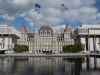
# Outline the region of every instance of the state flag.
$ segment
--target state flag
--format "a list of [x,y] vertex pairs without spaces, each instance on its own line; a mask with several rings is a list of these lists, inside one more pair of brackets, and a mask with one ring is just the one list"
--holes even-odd
[[35,4],[36,9],[37,8],[41,8],[42,7],[38,4]]

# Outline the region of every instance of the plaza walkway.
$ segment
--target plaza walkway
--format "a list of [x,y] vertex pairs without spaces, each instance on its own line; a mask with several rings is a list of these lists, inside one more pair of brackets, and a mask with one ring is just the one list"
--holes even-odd
[[91,56],[95,57],[93,56],[100,57],[100,54],[94,53],[71,53],[63,54],[65,53],[59,54],[26,54],[20,53],[17,53],[13,54],[0,54],[0,57],[82,57]]

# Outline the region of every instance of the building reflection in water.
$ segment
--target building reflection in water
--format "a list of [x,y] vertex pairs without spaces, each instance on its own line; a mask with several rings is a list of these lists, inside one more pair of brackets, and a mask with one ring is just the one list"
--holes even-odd
[[72,75],[80,75],[82,68],[82,63],[85,62],[85,58],[67,58],[63,59],[66,60],[66,64],[68,64],[64,66],[68,69],[64,69],[66,70],[65,74]]
[[[59,75],[59,74],[63,75],[62,67],[63,68],[64,67],[63,60],[62,58],[30,58],[29,62],[30,61],[31,62],[32,60],[33,63],[29,65],[33,67],[34,67],[34,75]],[[33,66],[33,64],[34,64],[34,65]]]
[[89,73],[89,75],[92,75],[92,74],[88,72],[87,72],[85,67],[85,69],[81,68],[83,67],[83,62],[84,64],[86,60],[83,58],[55,58],[57,57],[52,58],[48,57],[48,58],[43,57],[45,58],[40,57],[39,59],[39,57],[35,58],[36,57],[22,58],[23,57],[18,58],[12,57],[8,57],[10,58],[0,58],[0,75],[88,75],[88,74]]

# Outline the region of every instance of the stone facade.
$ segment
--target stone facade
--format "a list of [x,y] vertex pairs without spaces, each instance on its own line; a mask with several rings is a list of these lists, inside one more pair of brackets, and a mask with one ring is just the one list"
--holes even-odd
[[21,36],[21,33],[15,28],[12,26],[10,26],[6,24],[0,24],[0,52],[3,51],[7,51],[4,53],[8,53],[12,52],[15,45],[16,43],[17,45],[17,38],[18,40]]
[[86,24],[82,24],[82,25],[78,27],[73,31],[73,35],[75,43],[81,42],[81,43],[85,45],[85,51],[98,51],[96,50],[100,51],[100,25],[92,25]]
[[56,33],[56,32],[52,27],[48,26],[42,26],[38,29],[36,29],[34,34],[29,32],[25,26],[24,23],[20,29],[21,34],[22,32],[22,37],[18,40],[18,44],[23,45],[24,45],[24,44],[29,46],[29,52],[32,53],[37,53],[35,54],[42,53],[50,52],[53,53],[61,53],[62,51],[62,46],[72,44],[74,43],[72,37],[72,30],[68,25],[67,23],[66,25],[63,32],[59,34]]

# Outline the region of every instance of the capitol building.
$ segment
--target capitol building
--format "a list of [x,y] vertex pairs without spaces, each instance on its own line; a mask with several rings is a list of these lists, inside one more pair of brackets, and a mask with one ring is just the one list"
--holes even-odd
[[30,33],[28,29],[26,27],[24,23],[21,28],[19,30],[21,33],[21,38],[17,40],[17,44],[22,45],[28,45],[29,47],[29,53],[34,53],[36,54],[49,52],[54,53],[59,53],[63,52],[63,46],[65,45],[69,45],[74,44],[74,42],[72,38],[72,31],[71,27],[67,24],[66,24],[65,28],[64,28],[62,33],[58,34],[55,29],[54,29],[50,26],[42,26],[37,29],[36,29],[34,33]]
[[100,25],[95,25],[83,24],[80,26],[76,28],[72,31],[71,27],[67,24],[65,26],[62,30],[61,33],[56,32],[56,30],[50,26],[42,26],[36,29],[34,32],[30,33],[26,26],[23,24],[21,28],[19,30],[12,26],[10,26],[6,24],[1,24],[0,27],[0,53],[12,53],[13,51],[13,49],[16,44],[21,45],[28,45],[29,47],[29,53],[39,54],[44,53],[62,53],[63,51],[63,46],[66,45],[72,45],[77,43],[80,42],[85,45],[84,51],[98,51],[96,50],[100,51]]

